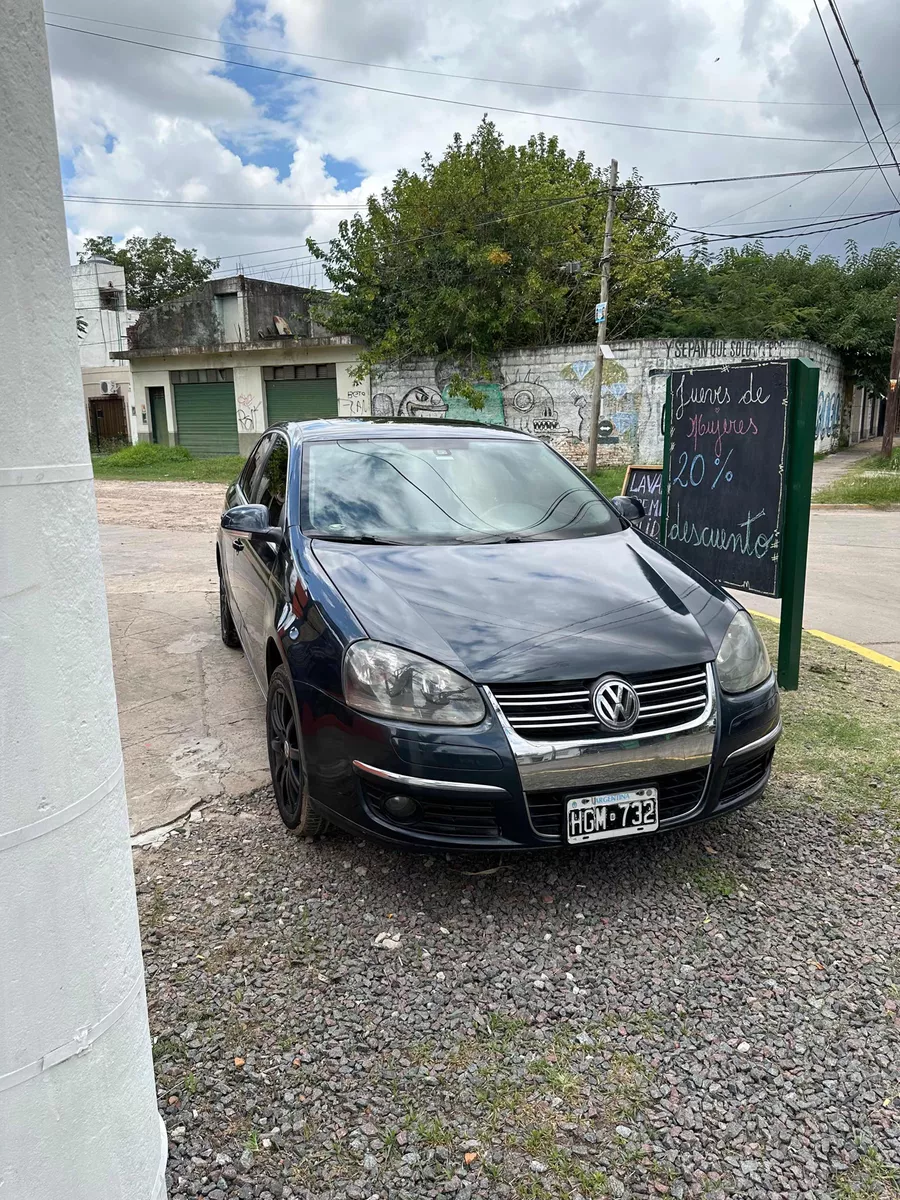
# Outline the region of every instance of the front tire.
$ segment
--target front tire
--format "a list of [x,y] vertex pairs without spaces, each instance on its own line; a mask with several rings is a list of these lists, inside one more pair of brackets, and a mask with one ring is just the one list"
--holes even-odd
[[233,618],[231,613],[223,576],[220,568],[219,575],[219,591],[220,625],[222,641],[227,647],[238,649],[242,647]]
[[302,751],[299,716],[289,673],[284,665],[280,665],[273,672],[269,682],[266,710],[266,728],[269,762],[276,802],[280,816],[286,827],[305,837],[317,837],[326,831],[329,822],[312,808]]

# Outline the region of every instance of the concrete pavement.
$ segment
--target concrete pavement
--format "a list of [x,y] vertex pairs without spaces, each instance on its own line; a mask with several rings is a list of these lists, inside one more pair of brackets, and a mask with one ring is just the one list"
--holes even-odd
[[[860,644],[895,659],[900,659],[900,512],[823,506],[812,510],[811,519],[803,628],[820,630]],[[780,601],[747,593],[733,592],[747,608],[776,616],[780,615]]]
[[225,648],[219,636],[214,533],[102,525],[101,535],[131,830],[134,834],[175,821],[203,799],[246,792],[268,781],[263,699],[241,652]]
[[813,473],[813,502],[815,502],[815,492],[838,479],[861,460],[876,453],[880,453],[882,439],[878,437],[861,442],[850,448],[828,455],[814,464]]
[[[847,506],[815,506],[815,491],[835,481],[862,459],[880,451],[881,439],[876,437],[831,455],[815,463],[803,625],[859,644],[889,657],[900,659],[900,512]],[[780,601],[734,590],[733,594],[749,609],[779,617]]]

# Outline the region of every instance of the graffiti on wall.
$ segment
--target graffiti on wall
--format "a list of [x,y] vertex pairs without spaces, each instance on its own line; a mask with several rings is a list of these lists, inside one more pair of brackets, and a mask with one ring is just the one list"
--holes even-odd
[[[473,408],[466,398],[455,395],[449,383],[419,384],[404,389],[391,387],[384,378],[372,397],[372,415],[405,418],[451,419],[502,425],[529,433],[548,441],[563,439],[587,440],[594,372],[594,361],[579,359],[544,372],[537,367],[507,377],[497,370],[497,380],[476,385],[482,401],[482,408]],[[609,359],[605,364],[602,391],[604,422],[600,439],[601,444],[611,446],[621,445],[636,453],[639,429],[638,398],[629,388],[627,372],[619,363]]]
[[818,396],[816,423],[816,440],[835,437],[839,432],[840,428],[841,406],[841,397],[839,392],[826,392],[822,389]]
[[237,421],[241,430],[250,431],[254,429],[256,424],[256,415],[260,408],[260,401],[253,402],[253,397],[249,394],[242,394],[237,397],[236,408]]

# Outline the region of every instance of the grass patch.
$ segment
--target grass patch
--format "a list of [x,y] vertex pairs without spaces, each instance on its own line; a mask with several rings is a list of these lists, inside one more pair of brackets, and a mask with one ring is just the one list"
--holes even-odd
[[[900,727],[900,674],[844,649],[803,634],[799,690],[781,694],[784,733],[775,756],[771,800],[779,793],[809,801],[851,823],[855,813],[880,808],[900,828],[900,774],[897,769],[897,740]],[[778,625],[762,619],[757,623],[774,663],[777,656]]]
[[851,1169],[836,1181],[834,1194],[841,1200],[900,1200],[900,1172],[889,1167],[875,1149],[871,1148],[861,1154]]
[[848,470],[846,474],[815,493],[813,497],[814,502],[827,504],[856,503],[878,506],[900,503],[900,449],[887,459],[879,455],[868,456]]
[[194,458],[184,446],[165,446],[148,443],[137,443],[108,454],[93,455],[92,460],[95,477],[112,479],[193,481],[229,483],[236,478],[243,466],[245,459],[240,454],[205,458]]
[[701,861],[689,871],[688,878],[694,888],[707,898],[711,900],[727,898],[737,894],[739,887],[739,882],[736,876],[727,869],[707,861]]
[[621,494],[627,467],[623,465],[618,465],[602,468],[589,477],[605,496],[612,497]]

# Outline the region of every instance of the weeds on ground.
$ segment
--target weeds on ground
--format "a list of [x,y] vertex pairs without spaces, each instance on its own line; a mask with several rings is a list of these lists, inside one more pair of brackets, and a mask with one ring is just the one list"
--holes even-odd
[[851,1170],[837,1179],[835,1187],[835,1196],[842,1200],[900,1200],[900,1172],[889,1167],[874,1148],[870,1148],[859,1157]]
[[611,466],[602,468],[589,477],[605,496],[611,497],[621,494],[627,466]]
[[183,445],[166,446],[149,443],[137,443],[108,454],[92,455],[94,477],[142,481],[198,481],[228,483],[234,480],[240,472],[245,461],[242,455],[227,455],[196,459]]
[[[900,723],[900,673],[804,633],[802,642],[799,690],[781,694],[784,733],[776,753],[768,801],[771,806],[783,802],[810,801],[832,813],[850,834],[853,830],[855,814],[880,808],[900,831],[900,755],[897,748]],[[762,619],[757,623],[774,663],[777,658],[778,626]]]
[[889,458],[876,455],[867,457],[856,464],[838,479],[816,492],[813,497],[813,502],[829,504],[854,503],[881,506],[900,502],[900,449]]

